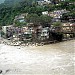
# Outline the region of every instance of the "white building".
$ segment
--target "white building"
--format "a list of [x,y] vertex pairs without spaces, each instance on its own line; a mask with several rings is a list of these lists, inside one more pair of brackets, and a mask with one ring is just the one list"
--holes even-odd
[[44,5],[52,3],[51,2],[51,0],[43,0],[39,1],[39,0],[36,2],[40,5]]
[[12,28],[13,26],[14,25],[10,25],[8,26],[2,26],[2,30],[6,35],[7,31],[7,28]]
[[42,15],[48,15],[48,11],[44,11],[43,13],[42,11]]
[[50,0],[42,0],[49,3],[52,1]]
[[49,38],[49,32],[47,27],[45,28],[43,28],[41,32],[41,40],[44,40]]

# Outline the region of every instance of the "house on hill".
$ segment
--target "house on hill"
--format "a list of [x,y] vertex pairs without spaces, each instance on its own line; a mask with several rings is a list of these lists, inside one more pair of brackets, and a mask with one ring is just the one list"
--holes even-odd
[[14,23],[15,26],[15,22],[18,21],[20,23],[25,23],[25,21],[26,23],[25,18],[28,14],[29,13],[25,13],[15,16]]
[[62,14],[70,12],[65,9],[61,9],[63,10],[54,10],[53,12],[49,12],[49,16],[53,17],[53,22],[60,21],[60,19],[62,16]]
[[37,1],[38,5],[46,5],[51,3],[51,0],[39,0]]
[[44,11],[43,13],[42,11],[42,15],[48,15],[48,11]]

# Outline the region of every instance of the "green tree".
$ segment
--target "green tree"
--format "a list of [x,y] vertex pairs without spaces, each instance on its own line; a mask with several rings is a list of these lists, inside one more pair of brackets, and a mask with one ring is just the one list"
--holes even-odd
[[25,24],[26,26],[26,22],[21,22],[17,20],[16,22],[15,20],[15,26],[20,27],[24,26]]
[[35,13],[39,15],[39,16],[43,14],[41,13],[46,10],[44,8],[43,6],[37,6],[35,7],[36,9]]
[[55,22],[52,24],[55,28],[55,26],[61,26],[62,25],[61,22]]
[[29,14],[26,18],[27,22],[30,23],[34,23],[34,25],[38,25],[39,23],[39,16],[36,14]]
[[52,17],[45,15],[41,15],[40,18],[40,22],[42,26],[50,26],[51,20],[52,22]]

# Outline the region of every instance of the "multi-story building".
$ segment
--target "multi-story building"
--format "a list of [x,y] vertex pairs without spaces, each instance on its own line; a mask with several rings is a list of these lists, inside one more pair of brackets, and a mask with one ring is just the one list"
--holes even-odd
[[62,14],[70,12],[65,9],[62,10],[56,10],[52,12],[49,13],[49,16],[53,17],[53,21],[59,21],[62,16]]

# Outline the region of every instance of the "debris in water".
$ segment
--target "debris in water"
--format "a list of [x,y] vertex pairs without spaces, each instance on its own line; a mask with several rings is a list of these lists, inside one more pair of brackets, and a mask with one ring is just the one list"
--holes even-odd
[[0,70],[0,75],[2,72],[2,70]]
[[10,71],[9,69],[5,71],[7,72],[6,73]]

